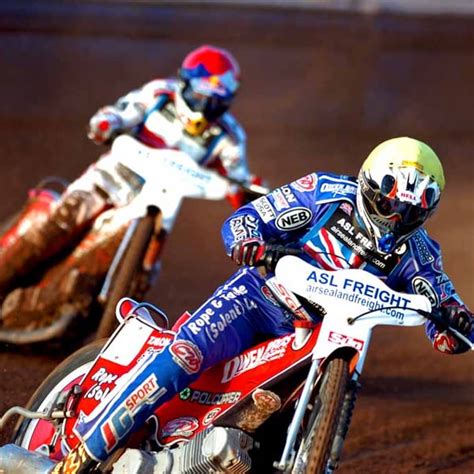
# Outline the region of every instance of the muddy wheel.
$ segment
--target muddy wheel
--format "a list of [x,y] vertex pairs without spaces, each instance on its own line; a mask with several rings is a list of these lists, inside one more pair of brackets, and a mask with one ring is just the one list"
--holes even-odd
[[141,219],[120,264],[119,270],[115,276],[96,334],[96,338],[100,338],[109,337],[117,325],[115,310],[117,303],[122,297],[131,296],[131,288],[136,274],[141,270],[144,257],[152,236],[155,231],[155,225],[157,214],[160,212],[155,208],[151,208],[145,217]]
[[340,416],[343,408],[344,398],[350,380],[348,364],[346,360],[337,357],[328,362],[320,384],[320,388],[314,396],[311,405],[311,412],[309,416],[306,430],[304,431],[295,466],[294,473],[320,474],[325,473],[333,445]]
[[[33,394],[27,404],[28,409],[34,411],[43,411],[54,402],[57,396],[60,392],[68,389],[81,381],[83,377],[88,371],[95,360],[106,341],[104,340],[97,340],[72,354],[50,373],[38,388]],[[49,445],[55,432],[55,427],[49,421],[20,418],[17,423],[13,432],[10,442],[29,450],[34,450],[43,445]]]

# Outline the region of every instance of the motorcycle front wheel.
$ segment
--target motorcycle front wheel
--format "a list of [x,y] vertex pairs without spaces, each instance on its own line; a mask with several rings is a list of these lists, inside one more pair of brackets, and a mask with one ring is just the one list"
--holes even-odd
[[311,400],[310,411],[296,460],[295,467],[292,472],[296,474],[322,474],[328,472],[327,467],[336,436],[336,432],[343,409],[344,399],[350,379],[348,362],[344,358],[335,357],[328,362],[321,379],[318,389]]
[[[67,358],[49,374],[33,394],[29,400],[26,406],[29,410],[39,412],[46,411],[49,406],[55,401],[58,394],[63,391],[67,390],[76,384],[80,383],[89,370],[107,340],[97,340],[75,352]],[[40,446],[46,446],[50,445],[56,429],[50,421],[24,418],[20,418],[12,434],[10,442],[26,449],[34,451]]]

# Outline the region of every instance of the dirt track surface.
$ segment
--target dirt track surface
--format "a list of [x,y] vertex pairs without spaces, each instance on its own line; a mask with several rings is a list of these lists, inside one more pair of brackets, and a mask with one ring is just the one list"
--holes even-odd
[[[469,306],[474,307],[473,269],[474,265],[474,208],[472,201],[474,138],[474,21],[451,18],[435,20],[382,16],[370,17],[327,13],[213,8],[127,7],[25,3],[10,7],[4,1],[0,7],[1,78],[0,125],[0,216],[6,216],[22,205],[27,189],[48,174],[60,175],[72,179],[101,152],[85,138],[85,125],[94,110],[153,77],[173,74],[185,52],[206,41],[230,48],[241,62],[244,83],[234,110],[248,132],[250,166],[276,186],[315,170],[355,173],[364,157],[380,140],[408,134],[428,142],[444,160],[448,184],[441,208],[428,228],[444,249],[445,267]],[[421,329],[379,329],[375,332],[362,381],[363,385],[345,447],[340,473],[474,473],[474,360],[471,354],[451,358],[433,352]],[[186,202],[165,253],[164,271],[149,299],[166,310],[173,319],[187,308],[196,307],[234,268],[221,251],[218,228],[230,210],[225,203]],[[11,351],[0,353],[0,413],[13,404],[22,404],[62,356]]]

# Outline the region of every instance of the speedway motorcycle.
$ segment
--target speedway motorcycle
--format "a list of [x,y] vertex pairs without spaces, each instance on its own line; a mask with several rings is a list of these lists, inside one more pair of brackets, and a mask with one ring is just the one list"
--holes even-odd
[[[149,148],[130,136],[122,135],[114,140],[111,151],[100,170],[106,178],[118,183],[126,177],[131,189],[123,189],[125,205],[107,210],[97,217],[89,233],[81,241],[63,265],[64,261],[57,262],[29,282],[29,286],[41,288],[47,278],[54,278],[68,296],[68,303],[62,306],[57,317],[43,320],[36,327],[18,328],[5,326],[0,329],[0,342],[16,344],[28,344],[51,340],[67,340],[67,334],[81,334],[98,325],[96,336],[100,338],[110,336],[115,326],[115,308],[119,299],[125,295],[142,298],[154,280],[159,269],[160,256],[165,240],[171,231],[184,198],[196,198],[212,200],[223,200],[232,187],[240,187],[251,199],[268,192],[265,187],[254,185],[249,187],[199,166],[183,151]],[[9,230],[0,238],[0,247],[11,239],[21,238],[22,229],[44,219],[54,202],[53,195],[46,182],[45,188],[36,190],[37,195],[30,199],[30,205],[16,220]],[[85,302],[74,295],[92,294],[92,301]],[[91,247],[102,249],[98,255],[90,251]],[[89,285],[86,291],[79,289],[82,284]],[[89,279],[83,275],[94,274],[98,276]],[[38,296],[38,305],[44,304]],[[84,257],[88,253],[94,257]]]
[[[428,318],[441,324],[426,297],[395,292],[373,275],[363,270],[326,271],[316,268],[293,254],[279,259],[275,273],[264,288],[269,298],[275,298],[295,314],[295,332],[259,343],[233,358],[208,369],[193,383],[156,410],[130,443],[97,468],[97,472],[181,474],[190,473],[244,472],[329,473],[336,469],[347,432],[373,328],[377,325],[411,327],[423,324]],[[12,414],[22,415],[9,444],[0,449],[0,469],[7,473],[46,472],[79,442],[74,429],[78,419],[87,418],[116,386],[121,386],[135,366],[151,352],[161,351],[172,342],[174,332],[168,329],[166,315],[151,305],[124,298],[117,304],[117,316],[122,322],[107,343],[97,341],[73,354],[51,373],[32,396],[27,409],[18,407],[11,408],[0,421],[0,428]],[[146,399],[148,393],[153,393],[153,379],[133,392],[120,415],[120,424],[125,425],[134,405]],[[112,435],[121,429],[112,419],[101,429]],[[454,334],[472,347],[466,338],[452,330]]]

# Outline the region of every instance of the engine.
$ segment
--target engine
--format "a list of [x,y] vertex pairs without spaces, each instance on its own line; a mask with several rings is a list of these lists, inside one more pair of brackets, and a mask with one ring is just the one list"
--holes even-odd
[[247,473],[251,467],[251,459],[248,451],[252,448],[254,443],[252,438],[242,431],[234,428],[212,427],[200,433],[189,442],[172,449],[166,448],[157,453],[132,449],[128,449],[113,466],[113,474],[204,474],[225,472],[230,473]]

